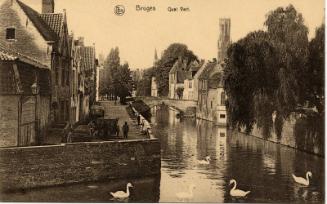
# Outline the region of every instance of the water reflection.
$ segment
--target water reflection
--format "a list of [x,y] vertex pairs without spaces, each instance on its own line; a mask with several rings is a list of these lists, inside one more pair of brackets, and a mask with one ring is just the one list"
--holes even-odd
[[[61,186],[33,189],[23,191],[1,194],[1,201],[30,202],[101,202],[159,202],[160,192],[159,188],[160,184],[160,177],[147,177],[149,178],[135,179],[122,179],[103,182],[95,182],[79,184]],[[130,197],[126,199],[122,200],[116,200],[111,197],[110,192],[114,192],[122,190],[126,192],[126,185],[128,182],[132,183],[134,187],[130,189]]]
[[[294,202],[324,202],[324,159],[256,138],[229,131],[224,127],[213,126],[212,123],[203,120],[187,119],[183,120],[176,118],[176,112],[165,106],[152,108],[152,122],[154,135],[161,140],[162,158],[161,178],[149,178],[114,180],[109,182],[81,184],[49,188],[35,189],[28,191],[1,195],[3,201],[66,202],[118,202],[112,199],[110,193],[119,190],[125,190],[127,182],[131,182],[134,187],[131,191],[130,199],[124,202],[178,202],[177,193],[188,191],[190,185],[195,184],[194,196],[188,202],[275,202],[289,203]],[[238,188],[251,191],[248,197],[242,200],[232,199],[229,194],[231,187],[229,183],[230,179],[237,179]],[[309,169],[313,174],[309,187],[301,187],[293,181],[291,174],[303,176]],[[197,160],[202,160],[209,155],[212,159],[209,164],[199,164]]]
[[[202,120],[181,120],[175,117],[177,113],[165,107],[161,106],[152,122],[156,124],[154,130],[157,137],[161,140],[162,150],[162,164],[160,194],[160,202],[177,202],[176,192],[181,191],[186,191],[191,184],[197,184],[192,202],[283,202],[320,201],[324,200],[323,191],[324,193],[324,159],[298,151],[256,138],[229,131],[224,127],[213,126],[212,123]],[[251,190],[251,194],[243,200],[236,200],[231,198],[229,194],[230,188],[228,181],[233,178],[238,180],[238,189]],[[310,169],[314,175],[312,182],[309,188],[304,188],[294,183],[291,176],[292,173],[303,175]],[[208,154],[213,160],[208,165],[198,164],[197,160],[203,160]]]

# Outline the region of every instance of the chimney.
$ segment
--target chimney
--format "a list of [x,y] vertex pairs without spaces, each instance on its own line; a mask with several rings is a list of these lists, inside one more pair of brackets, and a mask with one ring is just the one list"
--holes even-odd
[[54,13],[54,0],[42,0],[42,11],[43,15],[45,13]]
[[78,45],[80,46],[84,46],[84,37],[78,37]]

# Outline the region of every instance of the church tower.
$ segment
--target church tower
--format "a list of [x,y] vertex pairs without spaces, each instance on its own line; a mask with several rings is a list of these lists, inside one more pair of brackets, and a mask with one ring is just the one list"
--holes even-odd
[[156,65],[158,61],[158,58],[157,51],[155,48],[154,61],[153,66],[157,66]]
[[231,22],[230,18],[220,18],[219,21],[219,29],[218,48],[218,54],[217,58],[219,63],[223,62],[227,55],[227,51],[228,47],[230,44],[230,36]]

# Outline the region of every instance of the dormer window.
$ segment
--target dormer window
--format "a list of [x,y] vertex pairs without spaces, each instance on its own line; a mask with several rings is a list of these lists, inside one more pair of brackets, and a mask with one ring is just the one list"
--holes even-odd
[[15,32],[15,28],[6,28],[6,39],[9,40],[15,40],[16,38]]

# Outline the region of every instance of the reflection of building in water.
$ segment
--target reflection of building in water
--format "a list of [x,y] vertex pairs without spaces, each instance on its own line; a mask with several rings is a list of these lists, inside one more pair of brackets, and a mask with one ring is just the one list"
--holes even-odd
[[180,120],[180,119],[176,117],[176,116],[178,112],[173,110],[170,108],[169,109],[169,123],[173,125],[181,121]]
[[217,130],[217,134],[218,132],[217,136],[220,137],[226,137],[227,135],[227,128],[225,127],[218,127]]
[[226,161],[227,159],[227,128],[225,127],[218,127],[217,130],[217,151],[218,159],[222,161]]
[[263,158],[262,156],[263,161],[263,165],[265,169],[266,169],[269,174],[275,174],[276,172],[276,160],[271,156],[267,154],[263,154]]
[[153,106],[151,109],[151,114],[152,116],[156,116],[157,114],[157,112],[159,108],[159,106]]

